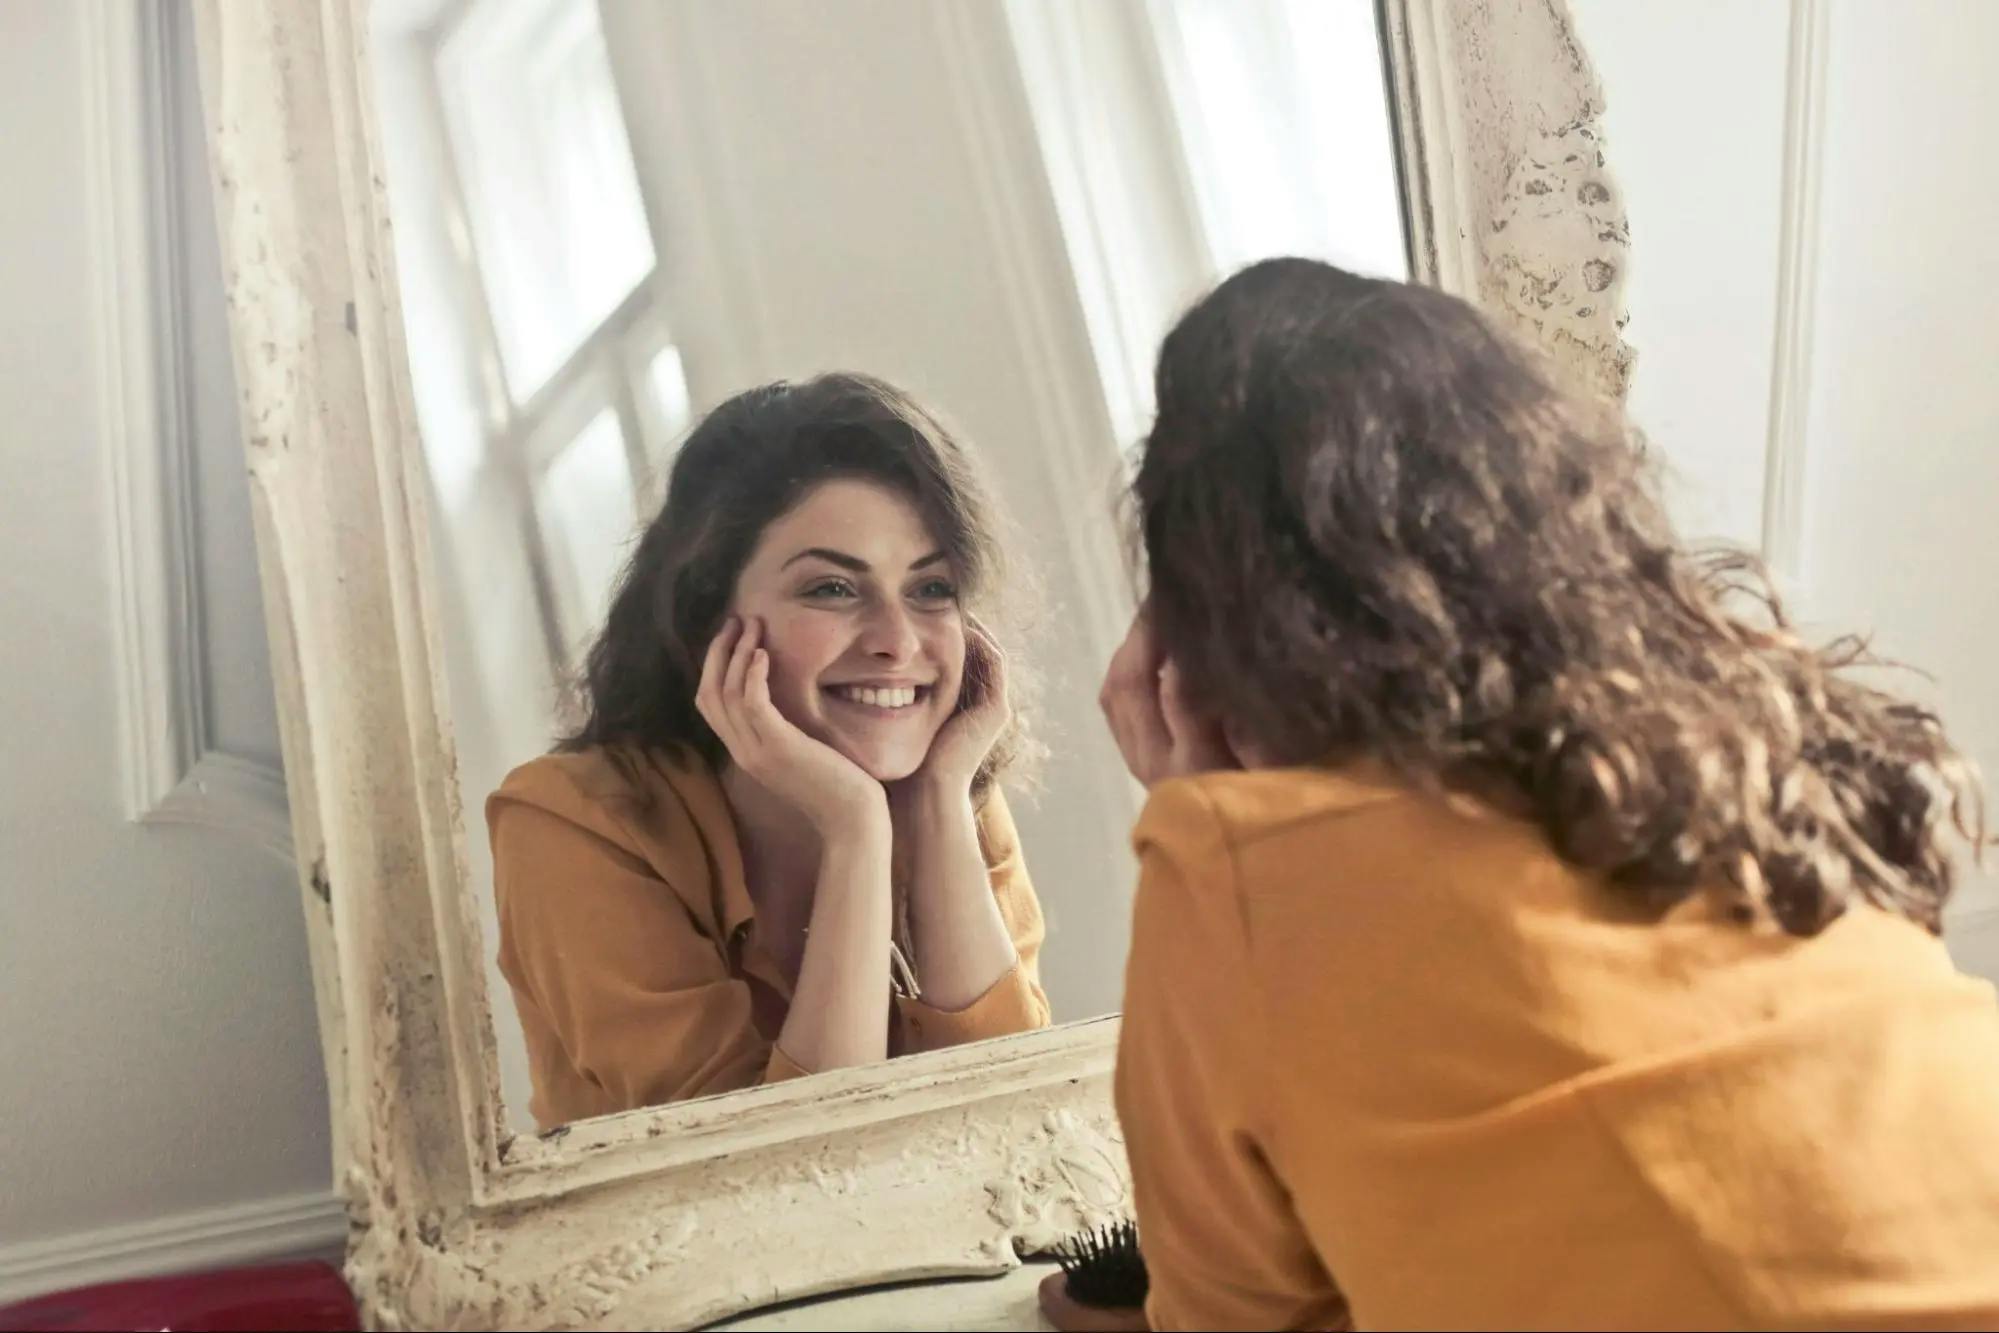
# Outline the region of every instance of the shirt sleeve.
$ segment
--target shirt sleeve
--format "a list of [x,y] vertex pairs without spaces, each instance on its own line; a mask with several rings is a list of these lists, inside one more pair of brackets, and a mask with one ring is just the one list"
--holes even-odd
[[1039,980],[1038,958],[1045,935],[1045,920],[1024,862],[1011,813],[1000,790],[994,786],[978,812],[979,837],[993,893],[1017,955],[1018,963],[962,1011],[946,1011],[907,997],[896,997],[910,1053],[935,1049],[1047,1027],[1051,1021],[1050,1005]]
[[[539,1012],[579,1077],[602,1091],[604,1104],[586,1113],[631,1109],[729,1091],[803,1073],[756,1032],[747,984],[730,974],[718,945],[702,933],[676,894],[642,858],[562,814],[534,804],[498,799],[491,810],[501,962],[519,1004]],[[554,1103],[536,1070],[536,1115],[550,1124],[577,1117]]]
[[1245,980],[1252,974],[1237,886],[1223,828],[1197,784],[1177,781],[1156,787],[1135,835],[1140,871],[1115,1081],[1116,1101],[1131,1166],[1140,1242],[1151,1282],[1147,1316],[1153,1330],[1346,1328],[1346,1303],[1309,1242],[1264,1151],[1268,1139],[1255,1109],[1269,1100],[1259,1078],[1265,1042]]

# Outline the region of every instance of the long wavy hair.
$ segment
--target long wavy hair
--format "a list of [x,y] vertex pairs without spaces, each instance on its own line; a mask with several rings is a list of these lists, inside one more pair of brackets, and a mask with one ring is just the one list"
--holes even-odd
[[1286,764],[1369,756],[1430,790],[1472,774],[1533,814],[1560,855],[1662,911],[1706,884],[1731,893],[1738,918],[1771,917],[1792,934],[1814,934],[1858,898],[1938,930],[1955,874],[1948,834],[1985,839],[1980,780],[1929,711],[1858,682],[1850,669],[1874,662],[1860,640],[1812,648],[1793,631],[1760,563],[1742,553],[1691,553],[1673,535],[1636,436],[1615,407],[1563,391],[1538,359],[1465,302],[1428,288],[1362,278],[1316,261],[1278,258],[1237,272],[1185,315],[1164,342],[1156,368],[1157,413],[1129,496],[1146,560],[1154,629],[1188,684],[1246,744]]
[[982,797],[996,777],[1032,754],[1025,717],[1033,677],[1007,644],[1023,601],[1007,555],[1003,519],[974,457],[941,422],[897,387],[867,375],[834,372],[801,383],[774,382],[739,393],[711,411],[688,436],[674,458],[663,507],[643,531],[617,582],[608,613],[571,691],[578,724],[557,741],[560,752],[601,747],[628,769],[634,754],[684,745],[719,769],[727,760],[726,749],[694,706],[704,655],[721,626],[740,574],[765,529],[827,480],[861,478],[905,495],[952,560],[963,605],[1006,651],[1013,719],[976,774],[974,793]]

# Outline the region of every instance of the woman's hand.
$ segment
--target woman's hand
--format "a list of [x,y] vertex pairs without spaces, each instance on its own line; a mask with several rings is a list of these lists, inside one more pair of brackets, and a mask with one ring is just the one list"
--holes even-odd
[[1186,697],[1178,668],[1165,658],[1153,634],[1145,607],[1140,608],[1126,637],[1110,662],[1099,697],[1100,706],[1131,774],[1147,788],[1167,778],[1242,765],[1218,721],[1203,715]]
[[966,617],[966,650],[960,704],[936,734],[921,768],[904,782],[926,782],[940,794],[962,796],[969,792],[972,780],[1013,716],[1007,690],[1005,657],[999,646],[976,620]]
[[762,622],[731,617],[709,647],[696,697],[697,708],[745,774],[804,814],[823,837],[836,835],[859,819],[887,818],[885,788],[864,770],[831,747],[807,735],[777,711],[769,693],[769,652],[761,646]]
[[1015,946],[997,904],[971,797],[971,782],[1011,717],[1003,655],[992,637],[968,616],[964,678],[958,707],[937,733],[919,771],[890,788],[895,853],[907,885],[916,964],[925,1003],[953,1013],[970,1005],[1019,964]]

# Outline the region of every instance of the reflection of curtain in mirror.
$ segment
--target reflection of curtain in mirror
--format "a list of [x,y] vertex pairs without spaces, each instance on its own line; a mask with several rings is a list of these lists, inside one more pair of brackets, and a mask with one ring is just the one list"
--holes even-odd
[[1085,5],[1049,5],[1037,0],[1007,0],[1007,16],[1114,424],[1127,444],[1142,435],[1151,415],[1151,360],[1168,325],[1206,286],[1246,262],[1276,254],[1309,255],[1382,276],[1406,277],[1407,264],[1392,126],[1374,0],[1105,0]]
[[1277,253],[1316,257],[1370,274],[1403,278],[1407,267],[1388,94],[1373,0],[1148,0],[1176,125],[1179,129],[1213,267],[1220,274]]

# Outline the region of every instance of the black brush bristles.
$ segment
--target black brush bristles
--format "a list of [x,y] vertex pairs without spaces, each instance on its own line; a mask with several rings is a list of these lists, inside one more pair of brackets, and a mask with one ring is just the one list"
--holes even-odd
[[1063,1271],[1069,1296],[1080,1304],[1102,1309],[1143,1307],[1149,1290],[1149,1278],[1139,1247],[1136,1223],[1126,1220],[1080,1233],[1057,1246],[1054,1253]]

